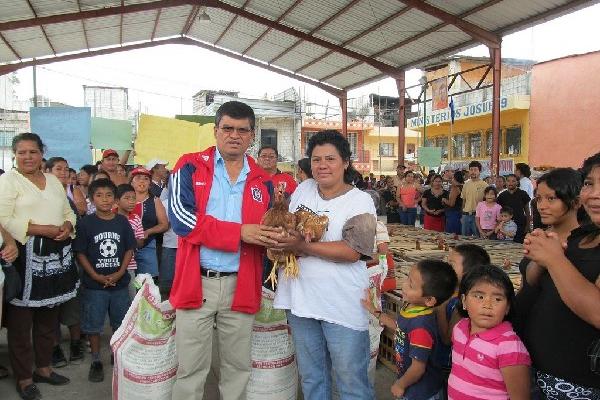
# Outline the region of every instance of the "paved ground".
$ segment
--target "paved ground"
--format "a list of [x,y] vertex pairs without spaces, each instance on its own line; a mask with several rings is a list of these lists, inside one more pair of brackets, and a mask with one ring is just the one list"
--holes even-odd
[[[104,400],[111,399],[111,380],[112,372],[110,364],[110,355],[108,349],[108,337],[104,337],[102,344],[102,359],[105,370],[105,381],[101,383],[90,383],[87,379],[90,359],[90,355],[86,352],[86,358],[81,365],[69,365],[56,371],[67,376],[71,379],[71,383],[65,386],[55,387],[45,384],[38,385],[44,400]],[[395,376],[384,366],[378,365],[376,376],[376,398],[379,400],[392,399],[389,389]],[[0,380],[0,400],[19,400],[20,398],[16,392],[14,380],[10,377]],[[0,333],[0,365],[9,366],[6,337],[6,330],[2,329]],[[218,390],[214,379],[208,380],[205,400],[218,400]],[[68,343],[64,342],[63,347],[68,358]]]

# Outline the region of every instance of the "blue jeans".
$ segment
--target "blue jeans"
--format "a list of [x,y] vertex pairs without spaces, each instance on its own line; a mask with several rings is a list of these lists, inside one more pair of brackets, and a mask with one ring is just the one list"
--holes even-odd
[[157,277],[159,273],[158,268],[158,262],[156,248],[156,240],[152,240],[145,246],[137,251],[135,255],[135,259],[137,263],[137,269],[136,274],[140,274],[144,273],[149,274],[153,277]]
[[107,312],[108,312],[111,326],[114,332],[119,328],[126,314],[131,303],[129,295],[128,288],[125,287],[120,289],[102,289],[98,290],[83,288],[81,302],[82,312],[81,329],[83,333],[90,334],[101,334],[104,329],[104,323]]
[[449,233],[462,234],[461,223],[462,212],[458,210],[448,209],[445,211],[446,221],[445,231]]
[[462,217],[461,221],[462,225],[462,235],[465,236],[472,236],[479,237],[478,232],[476,224],[475,219],[476,218],[474,214],[470,215],[467,215],[463,214]]
[[170,291],[173,282],[175,266],[175,260],[177,248],[173,248],[163,247],[162,251],[159,275],[159,285],[161,290],[166,291]]
[[406,208],[406,210],[399,209],[400,221],[400,223],[404,225],[415,226],[416,219],[417,215],[417,208]]
[[294,340],[304,400],[318,400],[331,399],[332,393],[332,369],[335,374],[337,388],[341,399],[374,400],[374,393],[368,379],[368,368],[370,356],[368,331],[358,331],[335,324],[310,318],[297,317],[287,310],[287,316]]

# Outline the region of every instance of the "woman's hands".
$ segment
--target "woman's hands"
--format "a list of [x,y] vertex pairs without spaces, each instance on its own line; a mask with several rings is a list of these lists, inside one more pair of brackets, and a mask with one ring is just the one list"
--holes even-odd
[[59,227],[58,228],[58,233],[53,239],[57,241],[63,241],[69,238],[73,230],[73,227],[71,223],[72,222],[66,221]]
[[540,266],[547,266],[558,260],[562,260],[566,258],[564,252],[566,244],[560,242],[557,234],[553,232],[546,232],[540,229],[536,229],[531,233],[527,235],[524,241],[524,253],[532,260]]
[[270,248],[275,250],[286,251],[292,252],[297,255],[302,253],[306,247],[307,243],[304,237],[299,232],[295,230],[291,230],[287,232],[281,230],[271,237],[277,244],[267,246]]

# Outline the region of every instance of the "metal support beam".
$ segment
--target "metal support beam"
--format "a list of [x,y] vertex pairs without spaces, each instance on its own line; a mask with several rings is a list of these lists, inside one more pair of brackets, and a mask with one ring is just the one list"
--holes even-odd
[[[124,14],[120,14],[119,36],[119,45],[122,46],[123,44],[123,24]],[[121,0],[121,7],[125,6],[124,5],[124,0]]]
[[200,10],[200,6],[196,6],[191,8],[191,10],[182,29],[181,34],[181,36],[186,36],[189,32],[194,24],[195,21],[198,15]]
[[[316,27],[309,31],[308,35],[312,35],[317,32],[337,18],[354,5],[358,1],[352,1],[339,11],[333,15],[328,18]],[[301,40],[297,41],[289,47],[269,61],[270,64],[275,62],[298,46],[301,42]]]
[[499,172],[500,139],[500,103],[501,89],[500,85],[501,81],[501,47],[490,48],[490,54],[493,65],[493,90],[492,113],[492,151],[490,169],[491,176],[497,177]]
[[[86,46],[86,48],[89,52],[90,49],[88,37],[84,19],[81,19],[81,24],[85,42]],[[77,4],[79,12],[82,12],[80,0],[77,0]]]
[[22,58],[19,53],[15,50],[5,37],[0,33],[0,39],[9,49],[20,61]]
[[[216,0],[205,0],[206,6],[220,9],[247,19],[303,40],[326,48],[368,64],[377,69],[387,74],[395,74],[397,71],[395,67],[343,47],[280,23],[247,11],[235,6]],[[354,3],[360,0],[354,0],[350,3]]]
[[[344,47],[352,43],[373,32],[377,29],[381,29],[388,23],[394,20],[409,11],[412,7],[406,7],[401,10],[389,16],[383,20],[375,23],[368,28],[363,31],[340,44],[340,46]],[[328,52],[321,56],[303,65],[299,68],[293,72],[297,73],[322,60],[333,53],[330,49]]]
[[347,114],[347,92],[343,91],[338,97],[340,105],[342,121],[341,123],[342,131],[342,135],[347,138],[347,131],[348,125]]
[[38,17],[30,19],[2,22],[0,24],[0,31],[4,31],[66,22],[77,21],[81,19],[90,19],[116,15],[133,13],[185,5],[196,5],[197,0],[162,0],[154,2],[114,6],[110,7],[106,7],[78,12]]
[[156,32],[160,18],[162,10],[163,9],[158,9],[156,16],[155,21],[152,32],[151,36],[151,40],[152,42],[155,38]]
[[89,51],[80,53],[70,54],[60,56],[35,59],[28,61],[10,64],[0,65],[0,76],[16,71],[23,68],[38,65],[44,65],[64,61],[87,58],[95,56],[104,55],[133,50],[157,46],[167,44],[186,44],[187,40],[184,38],[170,38],[172,39],[167,39],[150,42],[145,42],[122,46]]
[[[219,43],[228,32],[237,19],[239,15],[234,15],[233,17],[226,27],[222,32],[214,43],[215,46],[219,44]],[[245,9],[245,8],[251,0],[247,0],[242,4],[241,9]]]
[[[395,79],[399,97],[398,120],[398,165],[404,165],[405,159],[405,148],[406,144],[405,131],[405,125],[406,121],[405,114],[405,72],[403,71]],[[380,165],[380,170],[382,169]]]
[[[449,25],[449,23],[443,22],[437,25],[436,25],[431,28],[419,33],[400,42],[375,53],[369,56],[375,58],[405,46],[419,39],[435,32]],[[503,0],[488,0],[488,1],[466,11],[458,16],[460,18],[464,18],[468,16],[490,7],[502,1]],[[347,91],[381,79],[385,77],[385,74],[381,74],[345,88]],[[336,75],[347,71],[361,64],[357,62],[339,70],[321,79],[323,82]],[[422,59],[400,67],[397,70],[408,70],[422,62],[432,59],[435,56],[429,55]],[[440,53],[444,55],[449,54],[453,54],[454,50],[444,50]],[[477,43],[477,41],[473,40],[467,43]],[[461,50],[465,45],[460,45]]]
[[[53,54],[56,55],[56,52],[47,34],[43,25],[40,25],[40,30],[41,28],[44,38],[45,36],[46,41],[50,48]],[[31,11],[35,18],[38,18],[37,14],[30,0],[26,0],[26,3]]]
[[[241,54],[245,55],[259,42],[273,29],[269,27],[255,40],[244,50],[243,50]],[[292,5],[285,10],[276,20],[276,22],[280,22],[295,8],[304,0],[296,0]]]
[[192,38],[183,38],[187,40],[183,43],[194,45],[243,62],[289,77],[314,86],[321,89],[330,94],[338,98],[344,91],[336,87],[299,75],[293,74],[293,73],[278,67],[270,65],[225,49],[213,46],[213,45],[196,40]]
[[463,19],[459,16],[454,15],[421,0],[399,0],[403,3],[438,19],[444,22],[455,26],[473,38],[491,48],[500,47],[501,38],[497,35]]

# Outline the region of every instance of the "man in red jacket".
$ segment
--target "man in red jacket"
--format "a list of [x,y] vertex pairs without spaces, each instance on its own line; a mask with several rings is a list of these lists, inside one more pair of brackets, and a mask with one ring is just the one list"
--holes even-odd
[[258,164],[270,175],[274,187],[278,188],[280,184],[283,184],[286,198],[289,198],[298,185],[291,175],[280,171],[277,167],[278,151],[273,145],[263,145],[258,152]]
[[181,157],[174,168],[169,187],[169,221],[179,238],[174,280],[170,295],[170,302],[176,309],[176,343],[179,366],[172,400],[191,400],[202,399],[206,377],[210,369],[213,341],[213,325],[216,324],[220,363],[220,392],[224,399],[241,399],[245,397],[245,389],[251,373],[250,349],[254,314],[260,309],[264,246],[277,243],[270,238],[277,235],[276,229],[260,225],[261,218],[267,210],[270,198],[268,186],[269,176],[245,153],[254,139],[255,116],[253,110],[244,103],[233,101],[224,103],[217,111],[214,132],[217,145],[199,153],[187,154]]

